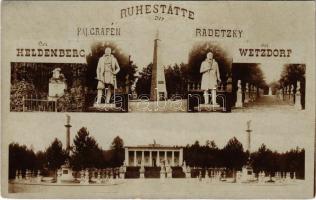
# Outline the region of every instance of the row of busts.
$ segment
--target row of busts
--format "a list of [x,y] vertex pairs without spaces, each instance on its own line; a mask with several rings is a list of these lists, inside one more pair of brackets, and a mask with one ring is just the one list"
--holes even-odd
[[[273,182],[280,183],[287,183],[294,182],[296,179],[296,173],[294,172],[292,173],[292,177],[290,172],[275,172],[274,176],[272,178],[271,175],[267,176],[266,177],[266,173],[263,171],[259,171],[261,172],[257,173],[257,176],[253,176],[254,180],[255,180],[259,183]],[[240,182],[242,174],[237,172],[237,177],[236,175],[237,181],[238,182]]]
[[125,170],[120,168],[119,170],[110,170],[112,169],[105,170],[107,169],[97,170],[95,177],[95,173],[90,177],[88,169],[80,171],[80,184],[85,184],[94,183],[98,184],[105,183],[114,183],[114,179],[124,179],[125,177],[126,168]]
[[290,172],[276,172],[274,178],[275,181],[279,183],[290,182],[296,180],[296,174],[294,171],[292,175],[293,175],[292,177]]
[[161,168],[161,172],[171,173],[172,171],[172,169],[170,165],[165,165],[167,166],[162,166]]
[[[226,179],[226,173],[225,173],[221,171],[217,171],[211,170],[210,174],[208,170],[206,170],[206,172],[205,177],[208,178],[220,181],[222,178],[225,179]],[[201,175],[201,172],[200,173]]]
[[[205,177],[203,178],[209,178],[218,180],[225,179],[226,177],[226,175],[225,170],[223,170],[219,168],[210,168],[205,170]],[[198,169],[198,174],[197,178],[202,178],[202,169],[196,168],[195,167],[191,168],[190,166],[186,166],[185,163],[182,167],[182,170],[185,175],[186,178],[191,178],[191,169],[195,170]]]
[[30,170],[26,169],[25,171],[24,178],[23,175],[23,171],[21,170],[16,170],[15,179],[16,182],[37,182],[37,183],[41,182],[42,176],[40,174],[40,170]]

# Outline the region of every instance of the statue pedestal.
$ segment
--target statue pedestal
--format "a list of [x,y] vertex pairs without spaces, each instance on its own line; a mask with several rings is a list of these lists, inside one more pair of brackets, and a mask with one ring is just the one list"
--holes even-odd
[[111,104],[102,103],[96,104],[98,103],[94,103],[93,106],[88,108],[89,111],[92,112],[122,112],[124,111],[123,108],[120,107],[116,107],[116,105],[111,103]]
[[241,175],[240,179],[241,177],[240,181],[243,182],[251,182],[255,181],[255,178],[253,170],[251,166],[247,165],[246,165],[242,167]]
[[110,102],[110,104],[102,103],[95,103],[94,102],[93,107],[103,109],[111,109],[116,107],[115,104],[111,104]]
[[[140,178],[143,178],[141,179],[145,178],[145,174],[144,176],[145,172],[145,169],[143,165],[142,165],[140,169]],[[142,161],[142,163],[143,163],[143,162]]]
[[218,111],[222,111],[223,109],[223,108],[219,106],[221,105],[215,104],[216,105],[209,104],[200,104],[198,109],[197,107],[197,109],[198,111],[203,112]]
[[160,173],[160,177],[161,179],[165,179],[166,177],[166,172],[164,167],[161,167]]
[[56,98],[60,97],[64,95],[64,91],[68,88],[67,87],[65,82],[52,82],[54,83],[49,83],[49,92],[48,99],[50,100],[54,100]]
[[59,68],[55,68],[52,72],[53,74],[49,81],[48,100],[55,100],[64,95],[64,93],[67,88],[66,80],[64,75],[61,73],[61,69]]
[[64,164],[66,165],[62,165],[60,170],[61,170],[59,180],[60,178],[60,182],[73,182],[74,180],[74,178],[72,174],[73,171],[72,170],[68,164]]
[[125,179],[125,173],[123,172],[120,173],[120,178],[123,179]]
[[191,178],[191,172],[186,172],[186,178]]

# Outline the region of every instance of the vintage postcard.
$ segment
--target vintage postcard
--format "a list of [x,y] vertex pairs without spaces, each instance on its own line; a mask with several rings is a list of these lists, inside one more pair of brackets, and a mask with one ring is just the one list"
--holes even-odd
[[11,198],[211,198],[309,198],[314,197],[315,124],[315,3],[311,1],[296,2],[290,1],[135,1],[76,2],[72,1],[4,1],[2,5],[1,114],[1,153],[2,157],[1,190],[3,196]]

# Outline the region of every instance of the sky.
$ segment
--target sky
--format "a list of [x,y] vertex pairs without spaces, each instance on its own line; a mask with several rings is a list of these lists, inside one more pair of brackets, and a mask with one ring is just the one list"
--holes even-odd
[[267,62],[262,62],[259,67],[260,67],[264,75],[265,81],[266,79],[267,84],[270,84],[271,82],[278,81],[280,79],[283,68],[285,63],[281,62],[277,62],[273,61],[274,62],[269,62],[265,61]]
[[[313,130],[313,126],[308,121],[304,119],[304,112],[300,112],[296,115],[272,114],[254,113],[256,114],[242,114],[202,113],[198,114],[176,113],[172,114],[160,113],[124,113],[120,114],[94,113],[84,114],[72,113],[68,113],[71,117],[71,142],[78,130],[82,127],[87,127],[90,133],[97,141],[103,149],[108,149],[115,136],[120,136],[124,141],[125,145],[144,145],[153,143],[153,140],[162,145],[184,145],[191,144],[198,140],[201,144],[205,144],[206,140],[214,140],[217,145],[222,148],[230,138],[235,137],[245,145],[246,139],[245,131],[247,127],[245,122],[252,120],[251,124],[252,134],[252,149],[256,151],[264,142],[270,149],[281,151],[286,151],[297,146],[305,149],[308,145],[306,140],[307,136],[313,137],[313,133],[309,133],[305,130]],[[59,139],[65,144],[65,126],[66,114],[42,113],[40,116],[29,113],[16,113],[14,116],[10,115],[7,120],[12,120],[19,121],[19,125],[13,126],[9,126],[7,135],[10,142],[17,142],[28,146],[33,145],[34,150],[44,150],[52,142],[55,137]]]
[[154,40],[158,31],[160,40],[159,45],[159,49],[161,53],[160,61],[164,66],[182,62],[187,63],[188,58],[188,54],[195,41],[188,39],[190,34],[192,34],[192,30],[188,30],[186,26],[180,26],[174,29],[174,23],[164,23],[154,22],[146,17],[138,20],[133,26],[133,30],[128,33],[128,38],[121,40],[116,41],[121,48],[121,49],[128,54],[132,55],[131,58],[140,69],[146,66],[153,61]]

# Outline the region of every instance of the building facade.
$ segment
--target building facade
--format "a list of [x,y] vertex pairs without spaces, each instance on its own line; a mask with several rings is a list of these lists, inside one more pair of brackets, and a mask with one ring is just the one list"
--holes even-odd
[[128,146],[125,147],[125,165],[128,166],[134,166],[159,167],[164,165],[173,166],[182,166],[183,162],[183,147],[171,146],[164,146],[157,144],[150,144],[150,145]]

